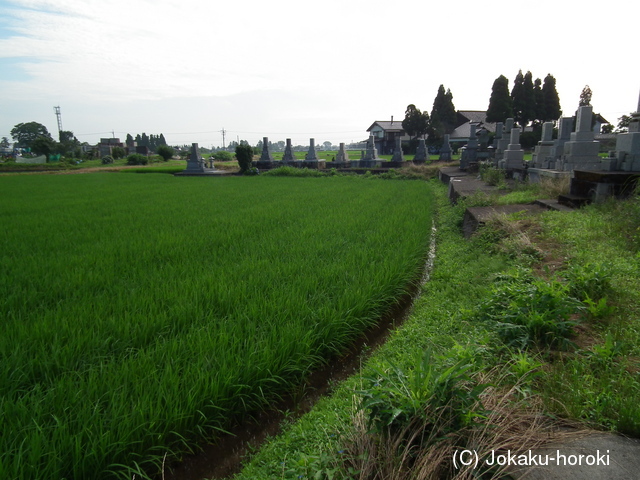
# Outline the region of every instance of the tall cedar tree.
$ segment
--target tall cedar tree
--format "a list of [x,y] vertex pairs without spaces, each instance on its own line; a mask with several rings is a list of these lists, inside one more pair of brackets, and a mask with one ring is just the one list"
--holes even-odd
[[453,96],[449,88],[445,93],[444,85],[440,85],[438,92],[434,100],[433,106],[430,117],[428,131],[429,140],[432,145],[441,142],[444,134],[449,134],[455,129],[457,117],[457,114],[452,100]]
[[525,78],[520,69],[514,81],[514,85],[511,94],[513,105],[513,116],[515,123],[524,128],[524,127],[528,121],[527,114],[527,98],[525,82]]
[[508,80],[505,76],[501,75],[493,82],[492,91],[487,112],[487,122],[505,122],[507,118],[513,117],[513,106],[511,97],[508,88]]
[[562,111],[560,108],[560,103],[558,94],[556,88],[556,79],[549,73],[545,78],[542,88],[544,109],[544,113],[541,119],[543,122],[550,121],[556,121],[561,117]]
[[523,110],[521,114],[521,119],[523,123],[521,125],[523,128],[527,126],[529,122],[536,119],[536,102],[533,79],[531,71],[527,71],[524,77],[523,89],[524,97],[524,101]]
[[429,122],[429,116],[427,112],[422,112],[412,104],[409,104],[405,112],[405,117],[402,122],[402,126],[406,133],[415,138],[416,137],[421,136],[427,133]]
[[534,88],[535,110],[535,120],[539,121],[540,123],[544,122],[544,98],[542,88],[542,81],[539,77],[534,82]]

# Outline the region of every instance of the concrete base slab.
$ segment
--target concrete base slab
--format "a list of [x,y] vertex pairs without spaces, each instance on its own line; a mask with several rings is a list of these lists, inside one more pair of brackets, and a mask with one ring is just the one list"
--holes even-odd
[[547,169],[537,168],[528,168],[528,176],[529,182],[534,183],[539,183],[542,178],[550,178],[554,179],[563,178],[571,178],[572,173],[568,171],[563,171]]

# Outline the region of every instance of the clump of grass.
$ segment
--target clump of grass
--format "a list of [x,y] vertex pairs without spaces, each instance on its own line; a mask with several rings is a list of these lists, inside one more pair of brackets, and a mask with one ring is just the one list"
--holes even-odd
[[[350,479],[370,479],[423,480],[436,478],[447,479],[502,478],[508,473],[505,466],[484,464],[493,452],[522,452],[537,448],[562,437],[583,435],[586,431],[576,430],[570,434],[560,431],[551,419],[542,415],[542,403],[537,396],[521,396],[523,377],[513,380],[511,371],[506,365],[487,370],[481,369],[472,374],[472,381],[478,385],[487,385],[475,400],[472,410],[486,412],[474,422],[465,426],[455,425],[452,418],[446,414],[448,408],[454,408],[453,403],[430,415],[430,422],[440,423],[444,430],[425,430],[425,422],[418,414],[400,428],[385,435],[379,433],[371,434],[366,411],[359,410],[353,413],[354,427],[343,456],[344,470],[351,472]],[[477,453],[479,460],[479,469],[473,464],[466,466],[455,460],[462,450],[471,450]]]
[[489,217],[474,235],[474,241],[482,243],[486,245],[487,249],[496,253],[500,252],[513,259],[523,260],[527,263],[539,260],[543,257],[543,253],[532,239],[530,232],[535,231],[538,227],[537,222],[530,216],[520,213],[507,214],[503,213],[495,213]]
[[577,322],[574,316],[580,311],[582,304],[570,295],[568,286],[556,280],[547,281],[534,278],[527,270],[520,269],[511,274],[504,274],[497,277],[490,296],[479,307],[474,317],[480,320],[490,320],[494,322],[497,333],[506,345],[523,350],[534,346],[566,349],[573,344],[568,340],[574,333],[573,329]]
[[506,172],[504,169],[498,168],[489,163],[481,162],[479,166],[479,170],[480,178],[484,181],[493,186],[503,189],[507,189],[506,178]]
[[542,177],[538,185],[540,198],[557,198],[558,196],[568,194],[570,190],[570,176],[567,176],[556,178]]

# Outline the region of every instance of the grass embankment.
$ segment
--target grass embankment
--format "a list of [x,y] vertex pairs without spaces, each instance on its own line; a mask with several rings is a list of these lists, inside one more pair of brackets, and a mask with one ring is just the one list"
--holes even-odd
[[[278,478],[422,479],[435,478],[475,478],[483,472],[454,468],[454,453],[473,448],[482,458],[492,450],[527,451],[554,437],[559,420],[580,426],[640,436],[640,407],[636,401],[640,392],[640,198],[597,205],[570,213],[548,212],[534,220],[518,216],[498,217],[469,241],[463,241],[460,229],[464,205],[449,207],[444,187],[440,186],[436,263],[411,316],[364,365],[361,373],[338,387],[333,396],[322,400],[313,410],[262,449],[235,479]],[[500,468],[485,470],[484,474],[500,476]]]
[[378,318],[415,279],[422,266],[429,235],[431,213],[430,188],[422,182],[389,182],[352,178],[177,178],[169,175],[80,175],[0,177],[0,208],[3,230],[0,240],[0,403],[0,478],[98,479],[157,473],[165,453],[178,452],[230,425],[233,419],[266,406],[297,385],[306,374],[338,352]]

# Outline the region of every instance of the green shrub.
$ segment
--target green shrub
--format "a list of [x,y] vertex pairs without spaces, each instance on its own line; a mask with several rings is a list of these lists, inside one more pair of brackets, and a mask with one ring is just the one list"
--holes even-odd
[[506,187],[506,173],[504,169],[496,168],[491,164],[487,162],[481,162],[479,166],[479,171],[481,179],[489,184],[489,185],[501,187]]
[[241,174],[247,172],[251,167],[253,159],[253,148],[249,145],[241,144],[236,147],[235,151],[235,155],[239,165]]
[[132,154],[127,157],[127,165],[147,165],[148,161],[148,157],[144,155],[140,154]]
[[175,153],[174,149],[166,145],[162,145],[157,148],[156,153],[165,161],[167,161],[172,158]]
[[477,319],[494,321],[497,333],[507,346],[523,349],[534,346],[543,347],[565,348],[572,344],[569,340],[573,333],[573,327],[578,323],[572,316],[581,310],[582,304],[576,299],[570,296],[568,286],[556,280],[547,281],[535,279],[529,271],[521,269],[514,274],[504,274],[499,276],[488,299],[481,304],[476,315]]
[[427,437],[434,438],[469,425],[483,414],[476,410],[481,403],[479,396],[487,386],[474,383],[469,374],[472,365],[467,358],[459,359],[452,365],[436,361],[431,351],[427,350],[414,368],[407,373],[400,368],[391,364],[387,370],[374,369],[373,374],[364,378],[366,388],[359,392],[362,396],[360,408],[368,413],[369,428],[378,434],[396,433],[416,420],[420,420],[424,425],[424,429]]
[[108,164],[112,164],[114,163],[114,159],[112,156],[108,155],[106,156],[105,156],[101,159],[101,163],[104,165]]
[[217,151],[219,152],[215,152],[212,156],[214,160],[214,161],[225,162],[231,161],[233,160],[233,156],[230,152],[224,151]]
[[572,266],[566,273],[565,276],[569,284],[570,294],[583,301],[589,299],[596,302],[604,298],[611,290],[611,279],[612,275],[610,265],[603,263],[587,263]]
[[117,146],[112,148],[111,152],[114,159],[119,159],[124,158],[126,154],[126,150],[122,147]]

